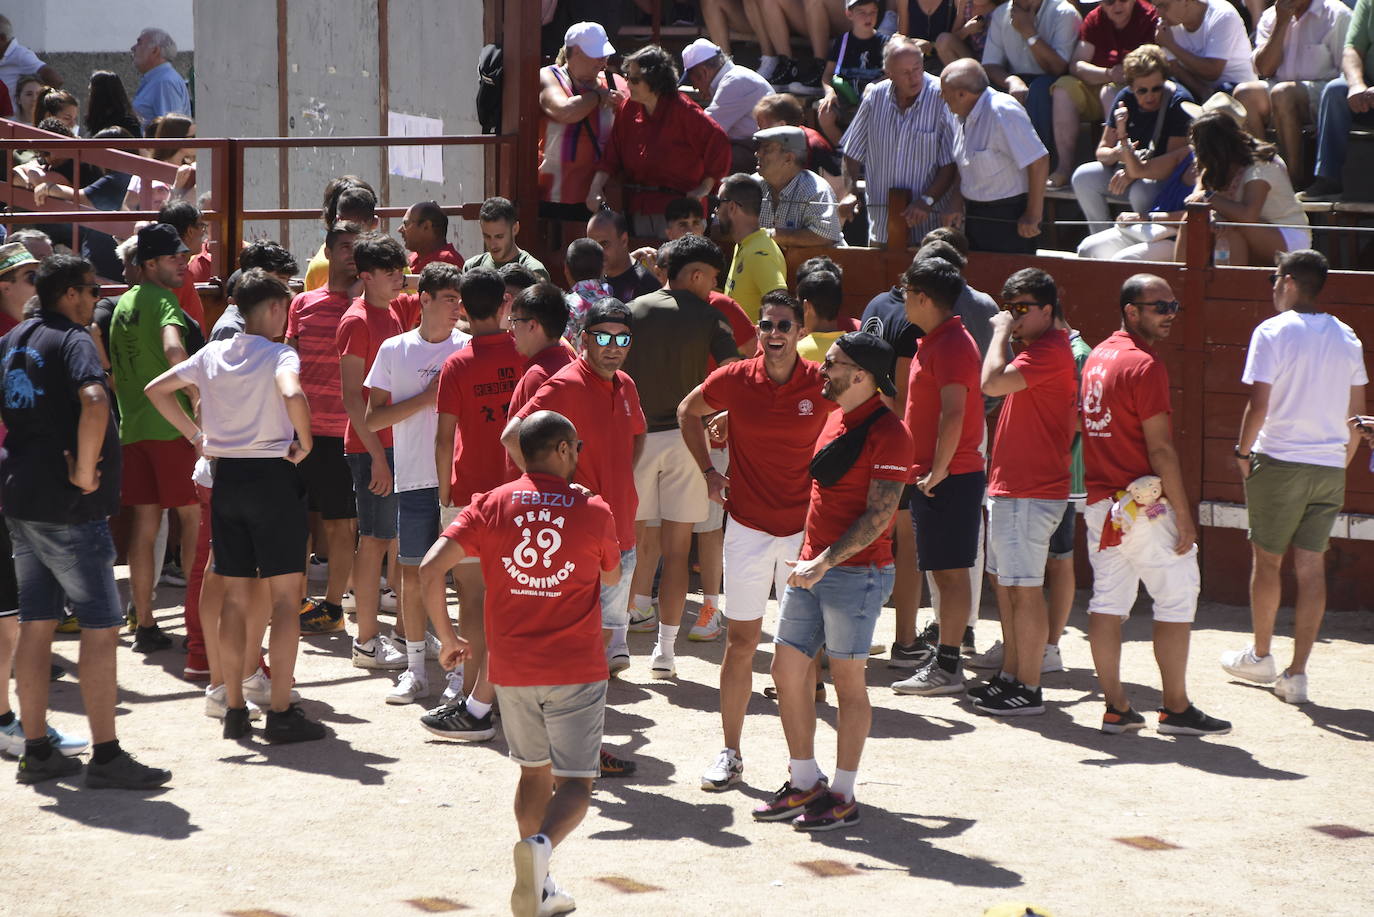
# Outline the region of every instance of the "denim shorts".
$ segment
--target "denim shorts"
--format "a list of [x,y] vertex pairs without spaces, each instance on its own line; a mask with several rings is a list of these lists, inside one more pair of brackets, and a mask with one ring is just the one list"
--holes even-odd
[[398,509],[398,563],[409,566],[419,566],[429,549],[438,538],[440,530],[440,516],[438,500],[438,486],[401,492],[395,495]]
[[602,621],[603,628],[627,627],[629,621],[628,604],[633,577],[637,561],[637,547],[632,547],[626,551],[622,551],[620,564],[621,578],[615,586],[602,585],[600,590]]
[[1008,587],[1038,587],[1043,585],[1051,537],[1064,519],[1066,500],[1052,500],[991,496],[988,514],[988,539],[986,571],[997,576],[1000,585]]
[[124,615],[114,577],[115,550],[108,523],[105,519],[72,525],[25,521],[12,518],[6,519],[13,545],[15,567],[19,586],[20,622],[61,620],[68,602],[82,629],[106,629],[124,624]]
[[[357,509],[359,535],[384,540],[394,539],[397,535],[397,496],[394,490],[386,497],[380,497],[370,491],[369,487],[372,471],[372,461],[369,452],[347,454],[346,458],[352,473]],[[388,463],[394,472],[394,456],[392,448],[385,448]]]
[[895,566],[890,564],[881,567],[873,565],[834,567],[811,588],[787,587],[781,603],[781,615],[774,643],[788,646],[807,656],[813,656],[824,644],[828,656],[837,659],[867,659],[870,653],[873,635],[883,607],[893,588]]

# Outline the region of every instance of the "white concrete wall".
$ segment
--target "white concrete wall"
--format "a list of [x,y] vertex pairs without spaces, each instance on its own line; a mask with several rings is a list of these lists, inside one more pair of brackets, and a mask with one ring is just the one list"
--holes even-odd
[[[157,26],[168,32],[181,50],[194,51],[193,0],[47,0],[22,4],[7,4],[3,12],[12,22],[18,42],[38,52],[72,52],[81,53],[122,51],[132,47],[143,27]],[[228,7],[238,6],[239,0],[221,0],[220,5]]]

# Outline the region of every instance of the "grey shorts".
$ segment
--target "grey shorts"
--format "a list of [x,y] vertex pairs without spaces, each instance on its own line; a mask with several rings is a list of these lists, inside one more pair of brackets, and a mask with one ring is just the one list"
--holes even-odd
[[600,774],[600,752],[604,730],[604,715],[607,681],[591,683],[547,686],[495,686],[502,718],[502,727],[512,760],[524,767],[540,767],[551,764],[554,777],[595,778]]

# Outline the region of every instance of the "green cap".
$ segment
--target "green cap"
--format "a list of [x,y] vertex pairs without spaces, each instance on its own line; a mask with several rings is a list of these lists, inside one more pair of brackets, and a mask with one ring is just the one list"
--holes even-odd
[[0,246],[0,276],[20,267],[29,264],[37,265],[39,263],[22,243],[15,242]]

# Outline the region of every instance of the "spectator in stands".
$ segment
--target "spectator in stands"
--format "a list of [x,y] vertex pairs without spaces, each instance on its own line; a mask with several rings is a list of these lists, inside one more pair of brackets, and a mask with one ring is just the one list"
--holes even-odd
[[172,65],[177,53],[177,45],[167,32],[158,28],[147,28],[141,32],[131,50],[134,66],[142,75],[132,103],[135,112],[146,132],[157,118],[174,113],[189,117],[193,113],[186,82]]
[[87,110],[84,123],[86,136],[91,136],[108,127],[121,127],[133,137],[140,137],[143,131],[135,114],[122,81],[116,73],[106,70],[97,70],[92,72],[88,85]]
[[[376,196],[372,186],[356,175],[345,175],[331,180],[325,187],[322,212],[326,236],[340,222],[356,225],[364,232],[375,229],[379,221],[376,215]],[[324,286],[328,283],[329,265],[326,246],[323,242],[321,247],[307,265],[304,288],[308,292]]]
[[739,303],[753,322],[757,322],[763,295],[773,290],[787,288],[785,259],[778,245],[759,222],[764,194],[762,184],[747,174],[737,173],[723,181],[719,194],[720,202],[716,215],[717,222],[735,244],[733,258],[724,285],[724,293]]
[[743,171],[752,163],[754,148],[753,134],[759,129],[752,112],[758,101],[772,92],[768,82],[751,69],[735,63],[725,56],[718,46],[706,39],[699,38],[682,51],[684,75],[698,93],[698,99],[706,103],[706,112],[726,133],[732,145],[732,171]]
[[1162,20],[1155,39],[1173,61],[1172,76],[1186,87],[1196,100],[1204,101],[1216,91],[1231,92],[1237,85],[1256,79],[1251,57],[1251,48],[1245,25],[1235,7],[1225,0],[1157,0],[1156,5]]
[[[822,77],[823,98],[817,107],[817,120],[828,141],[837,142],[852,121],[867,87],[883,78],[883,49],[888,36],[877,32],[878,0],[847,0],[845,14],[850,24],[850,29],[831,43]],[[921,46],[923,54],[930,54],[929,42]],[[954,0],[937,0],[943,8]]]
[[[897,5],[898,33],[914,39],[921,45],[924,54],[930,56],[936,54],[936,42],[940,35],[951,33],[964,21],[960,17],[961,0],[902,0]],[[853,9],[861,0],[847,0],[847,9]]]
[[935,40],[936,53],[943,66],[960,59],[969,58],[981,61],[986,44],[989,19],[1001,0],[960,0],[960,13],[956,20],[960,25],[953,29],[937,36]]
[[1128,200],[1134,213],[1150,213],[1161,186],[1188,154],[1187,133],[1191,117],[1182,104],[1191,99],[1186,90],[1166,79],[1168,63],[1161,48],[1149,43],[1127,54],[1120,67],[1128,88],[1119,92],[1110,106],[1094,161],[1079,166],[1073,173],[1072,185],[1077,200],[1094,233],[1109,229],[1108,200]]
[[1196,170],[1190,147],[1184,149],[1184,158],[1165,181],[1158,184],[1158,194],[1147,210],[1121,212],[1108,228],[1091,234],[1078,244],[1077,253],[1080,258],[1126,261],[1174,261],[1176,254],[1177,224],[1186,217],[1185,202],[1196,184]]
[[[32,73],[47,86],[61,88],[64,84],[62,74],[38,58],[32,51],[15,40],[13,26],[7,17],[0,15],[0,77],[11,100],[17,103],[20,89],[20,78]],[[22,107],[16,104],[13,111],[20,111]]]
[[73,137],[78,134],[80,125],[78,100],[69,92],[48,86],[40,90],[34,106],[33,123],[36,127],[45,119],[52,118],[62,122],[72,132]]
[[[1068,0],[1011,0],[993,12],[989,20],[988,37],[982,61],[992,85],[1007,92],[1025,107],[1040,139],[1048,147],[1053,142],[1053,121],[1050,93],[1052,85],[1067,72],[1082,21],[1078,12]],[[1066,178],[1072,172],[1069,163],[1059,163],[1059,169]]]
[[805,167],[825,176],[833,182],[832,176],[838,178],[842,172],[840,158],[830,140],[814,129],[803,124],[803,109],[798,99],[794,95],[774,93],[764,97],[755,105],[754,116],[760,130],[781,126],[793,126],[801,128],[806,136],[808,149]]
[[514,205],[507,199],[500,197],[491,197],[484,202],[479,212],[479,220],[485,251],[467,262],[465,270],[484,268],[498,270],[508,264],[517,263],[536,274],[543,280],[549,280],[549,275],[543,264],[531,254],[519,248],[514,240],[521,230]]
[[14,95],[14,103],[12,113],[12,120],[24,124],[33,124],[33,114],[38,96],[45,86],[43,80],[35,74],[28,74],[19,77]]
[[540,70],[540,106],[545,118],[542,135],[542,158],[539,177],[542,215],[580,221],[588,215],[585,204],[592,180],[598,169],[617,114],[627,98],[627,85],[620,79],[610,86],[604,73],[609,56],[616,53],[603,27],[597,22],[578,22],[568,28],[556,63]]
[[1362,0],[1355,5],[1340,64],[1341,75],[1327,84],[1321,94],[1317,116],[1317,145],[1314,183],[1299,197],[1307,201],[1339,199],[1343,188],[1343,174],[1350,128],[1354,123],[1366,128],[1374,125],[1374,92],[1365,81],[1367,76],[1374,77],[1374,2]]
[[[33,188],[35,202],[40,206],[49,197],[70,201],[74,196],[83,205],[103,210],[117,210],[124,200],[130,178],[129,174],[92,167],[97,171],[98,177],[90,184],[74,192],[70,185],[53,182],[41,182]],[[111,127],[98,132],[93,139],[129,138],[128,132],[118,127]]]
[[652,44],[625,58],[624,65],[631,98],[619,112],[600,168],[593,179],[586,203],[589,211],[597,211],[605,201],[603,191],[613,175],[625,182],[626,208],[635,235],[663,238],[665,224],[663,210],[669,200],[685,195],[702,201],[729,170],[731,153],[729,140],[723,129],[677,89],[679,77],[671,56],[662,48]]
[[[1272,265],[1276,254],[1310,248],[1311,235],[1306,214],[1294,194],[1285,164],[1273,145],[1259,141],[1245,132],[1231,112],[1209,111],[1194,120],[1188,135],[1198,167],[1197,190],[1186,200],[1208,204],[1217,220],[1233,223],[1265,223],[1278,225],[1221,227],[1216,235],[1217,249],[1229,248],[1229,265]],[[1179,232],[1179,252],[1183,251],[1184,232]]]
[[[195,194],[196,166],[196,150],[192,147],[160,147],[152,149],[151,158],[159,161],[171,163],[177,167],[177,174],[171,186],[160,180],[154,180],[152,184],[150,208],[159,208],[171,198],[184,199]],[[145,126],[145,137],[157,139],[195,138],[196,133],[195,123],[188,117],[178,114],[169,114],[160,117]],[[124,204],[125,210],[141,210],[142,177],[134,174],[130,181]]]
[[782,126],[756,132],[758,171],[756,177],[765,188],[759,225],[772,231],[775,242],[787,246],[843,245],[843,237],[833,194],[826,180],[803,167],[807,157],[806,135],[799,127]]
[[23,244],[34,258],[40,262],[49,256],[53,254],[52,241],[45,232],[29,228],[16,230],[7,237],[7,241]]
[[[841,5],[833,0],[759,0],[767,40],[778,57],[776,67],[767,79],[776,87],[799,94],[820,95],[826,56],[832,34],[838,34],[849,28]],[[791,46],[790,34],[794,32],[809,39],[811,55],[809,59],[794,59],[790,56]]]
[[1262,14],[1257,30],[1253,63],[1260,80],[1238,86],[1235,97],[1247,108],[1247,131],[1258,138],[1266,136],[1267,128],[1272,126],[1277,136],[1279,150],[1296,185],[1305,176],[1302,128],[1314,122],[1323,87],[1341,74],[1340,68],[1352,10],[1340,0],[1281,0]]
[[952,163],[953,124],[949,107],[940,95],[938,79],[924,72],[924,56],[914,41],[896,35],[883,50],[883,68],[888,78],[875,84],[865,96],[842,142],[847,192],[840,207],[855,205],[854,185],[860,163],[864,168],[866,208],[869,214],[868,243],[875,246],[888,242],[888,192],[894,188],[909,190],[912,199],[903,215],[915,239],[931,229],[937,223],[936,208],[954,182],[955,169]]
[[448,217],[436,201],[424,201],[411,206],[403,217],[399,230],[403,244],[409,251],[407,272],[419,275],[427,264],[437,261],[447,262],[461,269],[465,260],[448,241]]
[[700,0],[701,15],[709,37],[728,56],[732,55],[731,33],[737,32],[752,36],[761,48],[761,63],[757,72],[767,80],[771,77],[777,66],[779,53],[786,53],[786,48],[776,50],[768,40],[759,0]]
[[1130,79],[1123,66],[1127,56],[1141,46],[1153,42],[1159,22],[1158,12],[1145,0],[1104,0],[1087,14],[1080,27],[1078,41],[1069,64],[1069,73],[1057,80],[1051,88],[1054,135],[1058,166],[1049,179],[1051,188],[1064,187],[1073,173],[1080,121],[1098,122],[1112,109],[1113,102]]
[[661,285],[645,267],[633,261],[630,256],[628,226],[624,216],[616,211],[600,210],[592,215],[586,226],[586,236],[600,244],[604,255],[603,274],[615,298],[627,303],[638,297],[659,289]]
[[972,250],[1030,253],[1040,230],[1049,158],[1024,109],[1008,96],[992,90],[986,73],[978,62],[965,59],[945,67],[941,79],[941,92],[957,119],[951,150],[959,174],[961,199],[951,206],[952,223],[963,221]]

